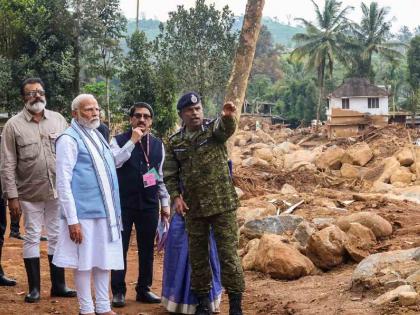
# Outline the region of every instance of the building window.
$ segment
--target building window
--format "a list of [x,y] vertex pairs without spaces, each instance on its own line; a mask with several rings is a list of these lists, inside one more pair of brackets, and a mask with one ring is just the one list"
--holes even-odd
[[349,103],[349,98],[343,98],[342,101],[342,109],[348,109],[350,108]]
[[368,98],[368,108],[379,108],[379,98]]

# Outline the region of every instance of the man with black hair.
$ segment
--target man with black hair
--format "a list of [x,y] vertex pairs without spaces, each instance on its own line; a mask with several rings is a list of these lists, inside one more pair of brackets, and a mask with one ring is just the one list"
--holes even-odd
[[135,225],[137,240],[139,265],[138,278],[136,289],[136,300],[145,303],[160,303],[161,298],[150,291],[153,277],[154,241],[159,218],[159,205],[162,209],[161,215],[169,216],[169,196],[163,181],[162,167],[165,154],[162,141],[151,134],[151,128],[154,114],[151,106],[143,101],[132,105],[129,112],[131,129],[112,139],[111,145],[116,163],[122,210],[123,229],[122,234],[125,269],[121,271],[113,270],[111,274],[111,285],[113,296],[112,303],[114,307],[123,307],[125,303],[126,286],[125,279],[127,266],[126,259],[133,224]]
[[46,103],[46,96],[44,82],[39,78],[30,78],[23,81],[20,90],[24,106],[22,111],[7,121],[2,134],[0,171],[4,198],[8,200],[11,219],[17,219],[23,212],[24,219],[25,233],[23,245],[23,257],[29,285],[29,292],[25,297],[25,302],[33,303],[39,301],[40,297],[40,240],[43,223],[46,227],[48,238],[48,257],[50,265],[51,287],[51,296],[70,297],[76,297],[76,292],[67,288],[65,284],[64,269],[56,267],[52,263],[59,231],[60,210],[57,197],[55,176],[56,172],[55,147],[55,140],[66,129],[67,125],[65,118],[59,113],[45,109]]

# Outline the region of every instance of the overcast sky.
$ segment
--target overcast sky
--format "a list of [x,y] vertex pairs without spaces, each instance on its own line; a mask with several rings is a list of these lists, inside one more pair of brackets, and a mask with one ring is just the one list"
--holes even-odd
[[[311,0],[266,0],[263,15],[275,18],[282,22],[290,21],[293,26],[296,22],[293,19],[297,17],[302,17],[311,21],[315,20],[314,8]],[[386,6],[390,8],[389,18],[393,18],[393,31],[397,31],[402,25],[406,25],[412,30],[420,24],[419,11],[420,13],[420,0],[375,0],[382,6]],[[140,15],[149,18],[153,18],[165,21],[168,17],[168,11],[175,11],[178,5],[183,5],[188,8],[194,5],[195,0],[140,0]],[[207,3],[215,3],[217,8],[219,9],[226,5],[233,11],[235,15],[240,15],[245,13],[246,0],[206,0]],[[136,8],[137,0],[120,0],[122,10],[128,18],[136,18]],[[354,6],[354,11],[348,15],[356,22],[360,20],[361,12],[360,6],[361,0],[342,0],[343,6]],[[315,0],[322,8],[324,0]],[[370,3],[372,0],[364,0],[365,3]]]

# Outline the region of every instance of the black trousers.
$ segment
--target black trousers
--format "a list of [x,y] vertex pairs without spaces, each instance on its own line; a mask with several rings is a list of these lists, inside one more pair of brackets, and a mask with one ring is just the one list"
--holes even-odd
[[138,279],[136,287],[136,292],[149,291],[152,284],[153,277],[154,243],[159,216],[159,212],[157,208],[153,209],[138,209],[122,208],[122,218],[123,228],[122,237],[124,261],[124,270],[111,270],[111,287],[113,294],[120,293],[126,293],[126,288],[125,277],[127,269],[127,254],[130,242],[130,238],[133,224],[135,225],[138,251],[138,259],[139,263],[138,274]]

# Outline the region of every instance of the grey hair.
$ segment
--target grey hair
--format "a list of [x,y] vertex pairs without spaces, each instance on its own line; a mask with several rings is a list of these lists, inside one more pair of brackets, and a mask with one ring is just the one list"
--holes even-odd
[[92,98],[96,100],[96,98],[91,94],[81,94],[74,98],[71,104],[71,110],[73,111],[78,109],[80,105],[81,101],[87,98]]

